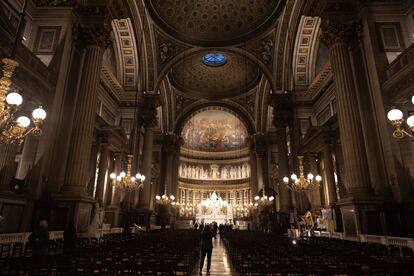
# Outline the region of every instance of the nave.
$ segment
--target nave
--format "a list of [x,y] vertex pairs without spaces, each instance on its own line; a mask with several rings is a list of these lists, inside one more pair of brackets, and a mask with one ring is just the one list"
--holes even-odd
[[[237,273],[234,269],[228,256],[224,243],[224,242],[217,233],[217,238],[213,240],[213,249],[211,261],[210,275],[237,275]],[[207,259],[205,261],[202,273],[203,275],[207,273]],[[198,270],[193,274],[197,275]]]
[[202,273],[199,273],[200,243],[201,230],[155,230],[150,232],[107,234],[100,238],[81,238],[77,240],[75,250],[69,254],[63,251],[63,241],[58,239],[49,243],[48,255],[42,256],[32,256],[32,243],[21,244],[17,243],[1,248],[1,275],[91,275],[102,276],[125,275],[154,275],[158,276],[175,275],[240,275],[253,276],[266,275],[270,276],[347,275],[411,275],[414,270],[414,253],[409,247],[389,246],[373,243],[366,243],[319,237],[309,237],[296,240],[263,232],[233,230],[225,233],[222,238],[213,239],[213,250],[210,274],[207,273],[207,259]]

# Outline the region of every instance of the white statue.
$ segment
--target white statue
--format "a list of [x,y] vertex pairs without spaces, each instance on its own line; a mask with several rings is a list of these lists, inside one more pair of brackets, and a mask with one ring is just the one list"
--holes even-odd
[[100,207],[100,205],[97,201],[95,204],[95,208],[93,217],[91,222],[89,226],[88,227],[88,231],[89,237],[95,237],[99,238],[99,234],[97,230],[98,230],[102,227],[104,215],[104,208]]

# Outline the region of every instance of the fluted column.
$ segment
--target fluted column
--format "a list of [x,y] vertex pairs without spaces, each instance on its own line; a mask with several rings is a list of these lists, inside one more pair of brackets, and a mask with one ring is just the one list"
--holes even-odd
[[151,176],[152,162],[153,140],[153,128],[152,124],[146,124],[145,129],[144,144],[142,170],[146,178],[144,184],[144,189],[140,192],[140,196],[139,207],[145,209],[151,209],[150,203],[151,201]]
[[350,42],[358,37],[358,24],[331,24],[323,29],[323,39],[330,49],[330,56],[334,77],[334,81],[336,89],[336,98],[340,135],[344,158],[344,168],[346,171],[346,177],[347,193],[351,196],[365,194],[369,194],[371,190],[368,167],[361,122],[359,115],[358,105],[352,68],[348,47]]
[[101,206],[105,204],[104,196],[107,180],[108,182],[109,175],[108,177],[109,159],[109,153],[108,144],[106,143],[101,143],[100,148],[99,172],[98,175],[96,191],[96,197],[95,195],[96,201],[97,199]]
[[277,130],[277,136],[278,154],[279,176],[279,193],[280,211],[285,213],[289,213],[292,208],[291,195],[290,189],[285,184],[283,180],[285,176],[289,177],[289,171],[288,154],[286,134],[286,127],[278,127]]
[[257,191],[263,190],[263,192],[266,192],[266,189],[264,179],[264,169],[263,171],[264,156],[266,148],[265,142],[265,138],[263,134],[256,134],[254,135],[253,136],[253,141],[254,145],[253,146],[253,150],[256,162],[257,185]]
[[[115,180],[113,180],[111,186],[111,205],[119,207],[121,194],[120,196],[120,190],[116,188],[115,184],[114,186]],[[119,175],[121,171],[122,167],[122,153],[118,153],[120,152],[116,153],[115,154],[114,173],[117,175]]]
[[89,166],[89,159],[92,146],[92,141],[95,118],[96,107],[102,62],[102,57],[105,49],[109,42],[109,32],[101,25],[92,25],[90,26],[79,26],[76,30],[76,35],[79,42],[83,44],[85,48],[83,69],[80,73],[81,77],[76,108],[73,125],[73,130],[71,140],[71,146],[68,158],[66,174],[64,185],[61,192],[83,196],[85,193],[87,174]]
[[323,184],[327,201],[327,205],[330,206],[337,201],[336,185],[335,181],[334,172],[334,168],[332,156],[332,145],[327,143],[324,145],[323,152]]
[[[319,188],[315,189],[310,191],[311,200],[311,203],[312,209],[320,209],[322,208],[321,197],[321,189]],[[314,176],[314,177],[319,174],[318,170],[317,159],[317,155],[312,153],[313,154],[309,154],[309,157],[310,171]]]
[[0,146],[0,191],[9,191],[10,189],[9,185],[12,178],[13,178],[13,174],[14,162],[17,151],[17,146],[12,144],[13,145],[7,145],[3,144],[1,145]]
[[163,138],[165,138],[164,143],[164,149],[166,156],[166,168],[164,180],[165,181],[165,185],[167,185],[167,191],[168,195],[172,194],[176,197],[175,191],[176,183],[172,182],[174,181],[174,169],[178,168],[174,163],[175,156],[177,149],[178,137],[174,134],[168,134]]

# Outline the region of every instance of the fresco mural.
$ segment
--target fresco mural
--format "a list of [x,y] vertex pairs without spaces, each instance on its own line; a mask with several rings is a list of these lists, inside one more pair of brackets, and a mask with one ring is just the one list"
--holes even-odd
[[244,125],[237,117],[230,113],[222,110],[206,110],[199,113],[194,116],[187,122],[182,131],[182,137],[184,140],[184,147],[201,151],[211,151],[215,152],[230,151],[247,146],[247,131]]

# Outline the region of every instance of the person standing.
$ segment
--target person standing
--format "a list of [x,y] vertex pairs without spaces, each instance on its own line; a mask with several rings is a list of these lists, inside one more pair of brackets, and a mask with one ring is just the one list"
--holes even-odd
[[213,231],[214,239],[216,239],[217,231],[218,230],[218,226],[216,222],[214,222],[213,225],[212,229]]
[[72,254],[73,250],[74,250],[77,238],[76,228],[75,227],[74,223],[71,223],[65,228],[64,233],[64,254]]
[[212,239],[214,235],[209,225],[205,225],[204,229],[201,236],[201,248],[200,269],[200,273],[201,275],[204,263],[204,261],[207,254],[207,273],[209,273],[211,264],[211,257],[213,248]]
[[33,232],[29,237],[29,241],[32,243],[32,253],[34,258],[36,258],[40,256],[43,256],[48,254],[49,237],[48,229],[47,231],[48,224],[46,220],[40,220],[39,223],[38,227],[35,228]]

